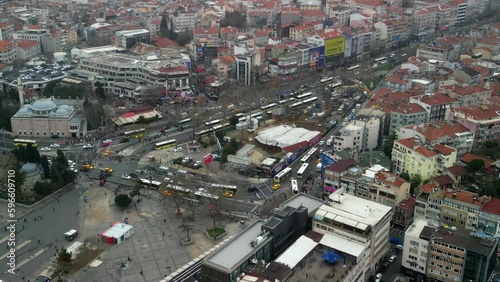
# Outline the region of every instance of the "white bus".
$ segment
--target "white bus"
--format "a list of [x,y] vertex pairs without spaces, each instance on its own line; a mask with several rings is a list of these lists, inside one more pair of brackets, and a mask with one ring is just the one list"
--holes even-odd
[[161,182],[152,180],[153,181],[151,181],[147,179],[140,178],[140,183],[144,186],[158,188],[161,184]]
[[233,191],[231,192],[236,193],[238,189],[238,187],[234,185],[218,184],[214,184],[216,183],[212,184],[211,185],[212,188],[223,190],[222,191],[226,190]]
[[274,182],[279,183],[283,180],[287,178],[291,173],[292,172],[292,168],[288,167],[286,168],[274,176]]
[[295,103],[291,105],[290,104],[290,108],[297,108],[303,106],[303,102],[299,102],[301,101]]
[[296,98],[299,100],[305,99],[310,97],[314,94],[311,92],[306,92],[306,93],[298,95]]
[[306,162],[302,164],[297,173],[297,178],[303,178],[304,175],[308,168],[309,164],[309,163]]
[[296,179],[292,179],[291,182],[292,195],[295,195],[299,193],[298,184],[297,180]]
[[301,162],[302,163],[304,163],[308,162],[311,157],[316,154],[317,150],[318,150],[317,147],[314,147],[310,150],[302,157]]
[[172,140],[168,140],[160,142],[154,144],[154,148],[155,150],[159,150],[171,147],[177,145],[177,141],[174,139],[170,139]]
[[342,82],[337,82],[339,83],[335,83],[330,85],[330,89],[332,89],[332,90],[342,86],[343,85]]
[[356,70],[360,68],[360,65],[355,65],[346,69],[348,70],[346,71],[351,71]]
[[174,192],[176,192],[182,194],[189,194],[191,193],[191,189],[175,185],[169,184],[166,187]]
[[321,79],[320,82],[322,84],[326,84],[332,82],[334,79],[334,77],[325,77]]
[[193,194],[199,199],[208,199],[213,201],[217,201],[219,198],[219,196],[215,195],[200,191],[198,191]]
[[276,107],[276,103],[272,103],[261,107],[261,110],[264,111],[272,109]]
[[209,127],[214,126],[212,125],[216,125],[222,122],[220,121],[222,120],[217,119],[215,120],[213,120],[205,122],[205,125]]
[[180,126],[185,127],[190,124],[191,124],[192,120],[191,118],[187,118],[182,120],[181,119],[178,123],[179,128]]
[[377,58],[373,61],[377,63],[378,63],[383,61],[388,59],[386,58],[388,57],[379,57],[381,58]]
[[15,144],[13,145],[17,147],[21,146],[25,147],[29,145],[33,146],[31,147],[35,147],[37,146],[37,142],[36,140],[20,139],[14,139],[13,143]]
[[313,97],[306,99],[302,101],[303,106],[304,105],[314,102],[318,100],[318,97]]

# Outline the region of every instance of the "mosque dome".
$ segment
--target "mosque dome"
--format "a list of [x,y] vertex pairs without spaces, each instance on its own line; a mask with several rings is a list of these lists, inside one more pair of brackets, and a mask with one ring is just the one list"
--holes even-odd
[[32,163],[26,163],[21,167],[20,172],[24,173],[28,175],[32,175],[38,173],[38,166],[36,164]]
[[56,104],[50,99],[39,99],[32,104],[31,105],[32,110],[45,111],[53,110],[56,106]]

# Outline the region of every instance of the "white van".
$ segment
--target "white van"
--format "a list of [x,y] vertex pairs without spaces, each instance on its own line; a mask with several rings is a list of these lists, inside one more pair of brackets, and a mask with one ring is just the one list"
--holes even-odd
[[318,163],[316,167],[316,171],[319,172],[321,172],[322,167],[322,163]]
[[333,144],[333,138],[329,138],[326,143],[327,146],[332,146]]

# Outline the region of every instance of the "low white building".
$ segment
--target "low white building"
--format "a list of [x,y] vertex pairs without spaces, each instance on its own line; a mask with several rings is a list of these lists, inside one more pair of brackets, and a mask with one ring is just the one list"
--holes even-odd
[[414,277],[419,276],[424,277],[426,273],[429,240],[432,236],[434,232],[430,226],[428,226],[428,220],[421,218],[416,218],[411,225],[405,232],[403,249],[402,262],[401,266],[403,273],[411,273]]

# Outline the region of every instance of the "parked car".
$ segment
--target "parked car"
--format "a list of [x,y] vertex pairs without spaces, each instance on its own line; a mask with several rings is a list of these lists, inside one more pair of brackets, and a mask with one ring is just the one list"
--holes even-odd
[[399,244],[397,246],[396,244],[396,249],[401,250],[402,252],[403,248],[403,245]]
[[392,263],[394,262],[397,257],[396,255],[392,255],[389,259],[389,262]]
[[121,177],[123,179],[130,180],[131,178],[131,176],[130,175],[122,174]]
[[134,173],[130,173],[129,176],[133,178],[138,178],[138,175]]
[[52,148],[59,148],[60,146],[60,144],[56,143],[52,144],[49,146]]
[[375,278],[375,282],[380,282],[382,278],[382,274],[381,273],[377,273],[379,274],[376,274]]
[[318,145],[321,146],[325,144],[325,141],[321,140],[322,141],[319,141]]
[[176,147],[174,150],[174,152],[182,152],[182,148],[180,147]]
[[274,184],[272,188],[274,190],[276,190],[280,188],[282,186],[278,183],[276,184]]

